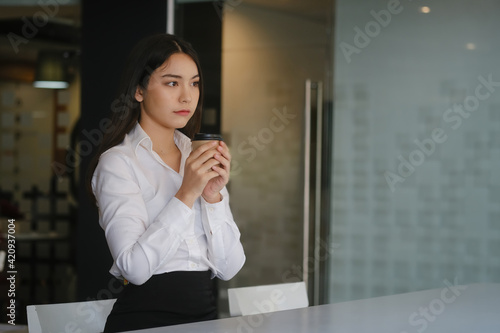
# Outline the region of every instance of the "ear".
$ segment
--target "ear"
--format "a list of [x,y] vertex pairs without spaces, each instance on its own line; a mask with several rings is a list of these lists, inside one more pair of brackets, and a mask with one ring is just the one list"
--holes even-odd
[[136,91],[134,96],[136,100],[140,103],[144,100],[144,95],[143,95],[144,93],[142,89],[142,88],[139,87],[141,86],[137,86]]

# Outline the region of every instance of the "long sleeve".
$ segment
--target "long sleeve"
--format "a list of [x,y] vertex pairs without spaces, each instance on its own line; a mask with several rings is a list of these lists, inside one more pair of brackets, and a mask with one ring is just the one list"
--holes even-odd
[[191,229],[194,222],[194,215],[191,209],[174,197],[169,201],[151,223],[141,189],[135,171],[128,162],[126,157],[115,154],[103,154],[94,175],[93,184],[94,192],[98,203],[100,215],[100,223],[105,232],[106,239],[117,269],[123,277],[135,284],[139,285],[148,280],[162,263],[173,257],[183,239],[183,235]]
[[223,280],[230,280],[241,269],[246,259],[242,245],[240,241],[240,233],[233,218],[229,205],[229,195],[225,187],[221,193],[223,198],[221,202],[213,204],[208,203],[202,199],[202,219],[208,245],[208,260],[215,266],[216,276]]

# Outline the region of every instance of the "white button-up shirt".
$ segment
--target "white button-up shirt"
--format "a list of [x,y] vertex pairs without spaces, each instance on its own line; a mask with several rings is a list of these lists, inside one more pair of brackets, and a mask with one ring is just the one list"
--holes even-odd
[[234,221],[229,205],[229,197],[226,187],[221,191],[222,201],[214,204],[209,204],[201,197],[197,199],[192,209],[175,197],[182,183],[185,162],[191,150],[191,143],[188,137],[177,130],[174,135],[175,143],[182,153],[180,172],[178,173],[168,166],[153,149],[151,140],[138,123],[125,137],[122,143],[109,149],[101,155],[92,180],[92,187],[99,209],[99,222],[104,231],[114,262],[110,271],[114,276],[126,279],[135,285],[141,285],[153,275],[174,271],[198,271],[211,270],[213,275],[225,280],[231,279],[241,268],[246,260],[240,240],[240,233]]

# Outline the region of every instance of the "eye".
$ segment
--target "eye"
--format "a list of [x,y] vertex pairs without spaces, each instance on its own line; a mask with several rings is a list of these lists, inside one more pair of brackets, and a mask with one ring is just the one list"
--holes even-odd
[[192,82],[192,86],[195,87],[199,87],[200,82],[198,81],[194,81],[196,82]]
[[166,85],[170,86],[174,87],[172,86],[177,86],[178,82],[177,84],[177,81],[169,81],[171,82],[167,82]]

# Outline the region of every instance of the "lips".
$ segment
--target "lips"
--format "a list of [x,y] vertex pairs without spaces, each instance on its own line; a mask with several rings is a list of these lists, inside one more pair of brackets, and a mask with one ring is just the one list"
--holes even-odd
[[189,110],[177,110],[179,111],[174,111],[175,114],[183,116],[187,116],[191,113],[190,112]]

